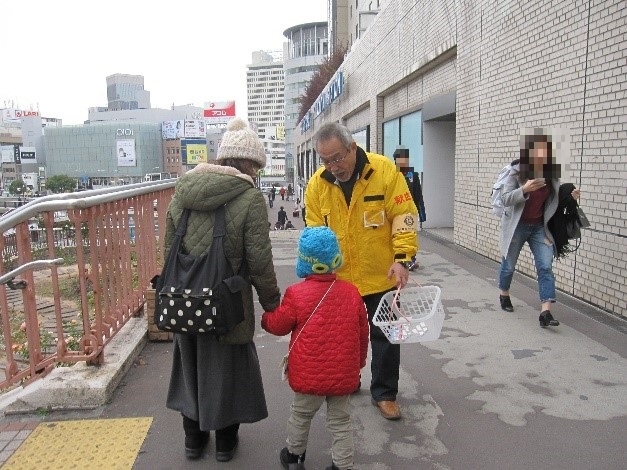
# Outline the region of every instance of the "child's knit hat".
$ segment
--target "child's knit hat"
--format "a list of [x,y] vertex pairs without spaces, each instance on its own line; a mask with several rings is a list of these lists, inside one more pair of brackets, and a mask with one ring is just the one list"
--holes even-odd
[[311,274],[321,274],[334,271],[342,265],[342,256],[337,239],[333,231],[327,227],[322,226],[320,227],[306,227],[302,232],[299,239],[298,252],[298,257],[296,267],[296,273],[298,277],[303,278]]

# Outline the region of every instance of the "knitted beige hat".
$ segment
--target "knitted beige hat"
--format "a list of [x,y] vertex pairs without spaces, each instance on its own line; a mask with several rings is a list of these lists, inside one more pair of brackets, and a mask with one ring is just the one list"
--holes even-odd
[[262,142],[256,134],[242,118],[237,117],[230,121],[227,126],[226,131],[223,135],[220,146],[217,153],[217,160],[228,159],[226,158],[237,159],[247,159],[259,164],[262,168],[266,166],[266,154]]

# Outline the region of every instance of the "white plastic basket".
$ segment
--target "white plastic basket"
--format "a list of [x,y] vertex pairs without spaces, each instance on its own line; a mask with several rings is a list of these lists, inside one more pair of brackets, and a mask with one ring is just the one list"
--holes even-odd
[[437,286],[408,286],[404,288],[388,292],[382,298],[373,317],[373,324],[379,327],[392,344],[432,341],[439,338],[445,315],[441,300],[441,289]]

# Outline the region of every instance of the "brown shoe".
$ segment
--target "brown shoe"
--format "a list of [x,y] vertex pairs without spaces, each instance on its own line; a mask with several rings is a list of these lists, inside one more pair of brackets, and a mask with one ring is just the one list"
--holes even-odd
[[397,401],[391,401],[383,400],[378,402],[373,400],[373,405],[377,406],[383,417],[389,420],[397,420],[401,418],[401,413],[400,408],[396,402]]

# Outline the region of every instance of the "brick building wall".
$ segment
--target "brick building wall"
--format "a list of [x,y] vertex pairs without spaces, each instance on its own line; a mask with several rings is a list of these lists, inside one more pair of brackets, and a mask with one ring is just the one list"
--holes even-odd
[[[627,316],[627,216],[627,38],[627,11],[624,0],[503,1],[479,0],[460,2],[448,0],[419,1],[391,0],[349,54],[341,67],[345,80],[344,93],[313,121],[307,133],[294,135],[299,153],[311,148],[310,139],[319,124],[340,119],[354,131],[369,126],[371,151],[382,151],[382,126],[385,121],[420,109],[430,100],[445,93],[456,93],[454,203],[454,242],[493,260],[499,260],[498,220],[490,214],[490,192],[493,179],[502,166],[518,156],[520,128],[530,127],[564,127],[570,130],[570,167],[561,180],[572,182],[582,190],[581,204],[593,225],[584,234],[579,251],[553,264],[559,289],[614,313]],[[517,269],[535,278],[535,268],[528,248],[523,249]]]

